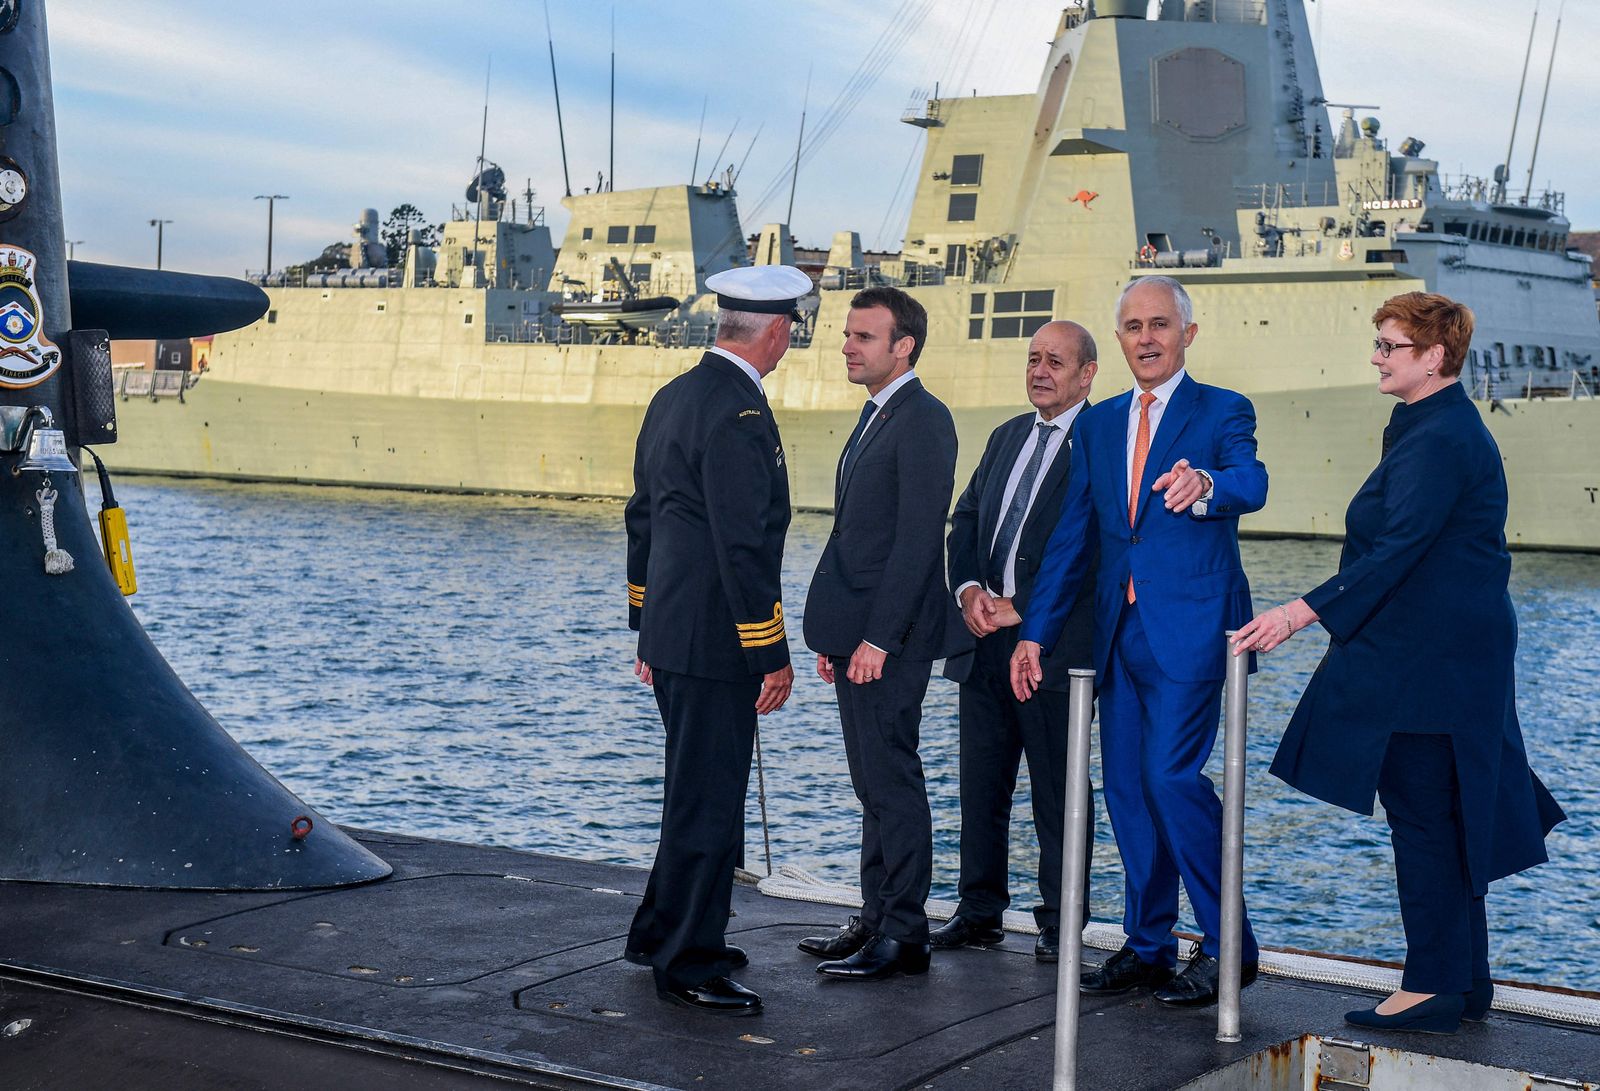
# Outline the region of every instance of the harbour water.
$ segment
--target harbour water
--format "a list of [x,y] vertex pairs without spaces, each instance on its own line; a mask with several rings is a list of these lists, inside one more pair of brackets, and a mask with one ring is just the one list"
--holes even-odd
[[[127,479],[116,490],[132,525],[141,592],[130,602],[168,660],[222,724],[264,765],[326,816],[345,824],[648,866],[660,804],[660,729],[651,694],[631,676],[632,640],[626,626],[620,504]],[[1550,838],[1551,864],[1495,884],[1488,904],[1496,976],[1585,989],[1600,988],[1600,913],[1595,899],[1600,807],[1600,556],[1518,552],[1512,586],[1521,624],[1519,708],[1532,762],[1571,816]],[[1279,733],[1326,643],[1313,629],[1267,659],[1252,684],[1246,894],[1263,943],[1397,960],[1404,954],[1385,826],[1298,795],[1265,773]],[[761,724],[773,861],[853,884],[859,813],[849,782],[830,688],[818,681],[798,637],[806,584],[828,527],[826,516],[797,514],[789,540],[784,589],[798,680],[790,705]],[[959,830],[955,686],[936,678],[926,703],[922,751],[935,816],[935,897],[955,898]],[[1245,560],[1259,605],[1281,601],[1321,581],[1337,563],[1336,542],[1246,541]],[[1121,920],[1121,875],[1102,803],[1091,902],[1097,920]],[[1012,832],[1013,908],[1034,905],[1034,845],[1024,778]],[[756,778],[752,774],[747,841],[751,869],[764,867]]]

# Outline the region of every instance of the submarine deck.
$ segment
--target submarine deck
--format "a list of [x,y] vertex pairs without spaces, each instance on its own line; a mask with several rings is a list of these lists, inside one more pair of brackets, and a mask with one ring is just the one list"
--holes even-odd
[[[1015,1088],[1048,1086],[1052,1069],[1055,967],[1036,963],[1028,937],[1011,936],[997,949],[939,952],[928,975],[862,984],[821,980],[796,941],[840,926],[846,910],[777,898],[737,885],[728,935],[752,956],[737,978],[763,994],[767,1010],[754,1018],[721,1019],[660,1004],[649,971],[621,960],[623,938],[647,877],[641,869],[397,835],[352,831],[395,867],[393,877],[362,886],[318,891],[207,893],[0,883],[0,1087],[117,1086],[122,1088],[323,1086],[439,1088],[518,1084],[540,1087]],[[1172,1088],[1306,1033],[1351,1040],[1342,1012],[1373,1001],[1363,990],[1265,976],[1243,994],[1243,1042],[1215,1042],[1215,1009],[1166,1010],[1143,994],[1082,1000],[1079,1085],[1106,1090]],[[1585,1081],[1600,1078],[1600,1029],[1497,1012],[1453,1037],[1361,1034],[1362,1042]]]

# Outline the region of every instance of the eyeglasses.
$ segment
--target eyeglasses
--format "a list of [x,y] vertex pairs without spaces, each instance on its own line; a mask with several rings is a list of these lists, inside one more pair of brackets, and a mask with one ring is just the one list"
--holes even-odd
[[1393,342],[1378,337],[1373,343],[1374,348],[1385,360],[1389,359],[1393,350],[1401,348],[1415,348],[1415,343]]

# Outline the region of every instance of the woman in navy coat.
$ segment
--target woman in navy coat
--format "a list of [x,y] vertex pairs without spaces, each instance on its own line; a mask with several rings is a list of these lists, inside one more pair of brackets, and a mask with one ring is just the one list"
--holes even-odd
[[1511,564],[1504,537],[1508,493],[1499,450],[1458,380],[1474,327],[1470,309],[1441,295],[1413,292],[1388,300],[1373,316],[1379,332],[1371,362],[1379,371],[1379,391],[1401,398],[1383,435],[1383,456],[1346,511],[1346,538],[1337,575],[1297,600],[1262,612],[1235,636],[1235,654],[1268,650],[1319,620],[1332,639],[1284,734],[1271,771],[1300,791],[1359,813],[1372,815],[1375,793],[1390,825],[1407,955],[1401,988],[1373,1009],[1349,1012],[1346,1020],[1360,1026],[1453,1033],[1462,1019],[1482,1020],[1492,1002],[1484,902],[1489,882],[1546,861],[1544,835],[1565,816],[1528,766],[1515,707],[1516,619],[1507,589]]

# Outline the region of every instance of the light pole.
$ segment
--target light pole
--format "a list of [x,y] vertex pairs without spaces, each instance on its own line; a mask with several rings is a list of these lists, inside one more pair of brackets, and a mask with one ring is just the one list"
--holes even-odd
[[86,240],[66,240],[66,244],[68,248],[68,260],[74,260],[75,250],[75,246]]
[[156,227],[158,236],[157,255],[156,270],[162,269],[162,256],[163,246],[164,226],[174,221],[169,220],[160,219],[152,219],[147,222],[152,226]]
[[271,275],[272,267],[273,216],[275,200],[288,199],[288,195],[274,194],[272,195],[256,195],[253,199],[260,200],[264,199],[269,202],[268,206],[269,212],[268,217],[267,250],[265,274]]

